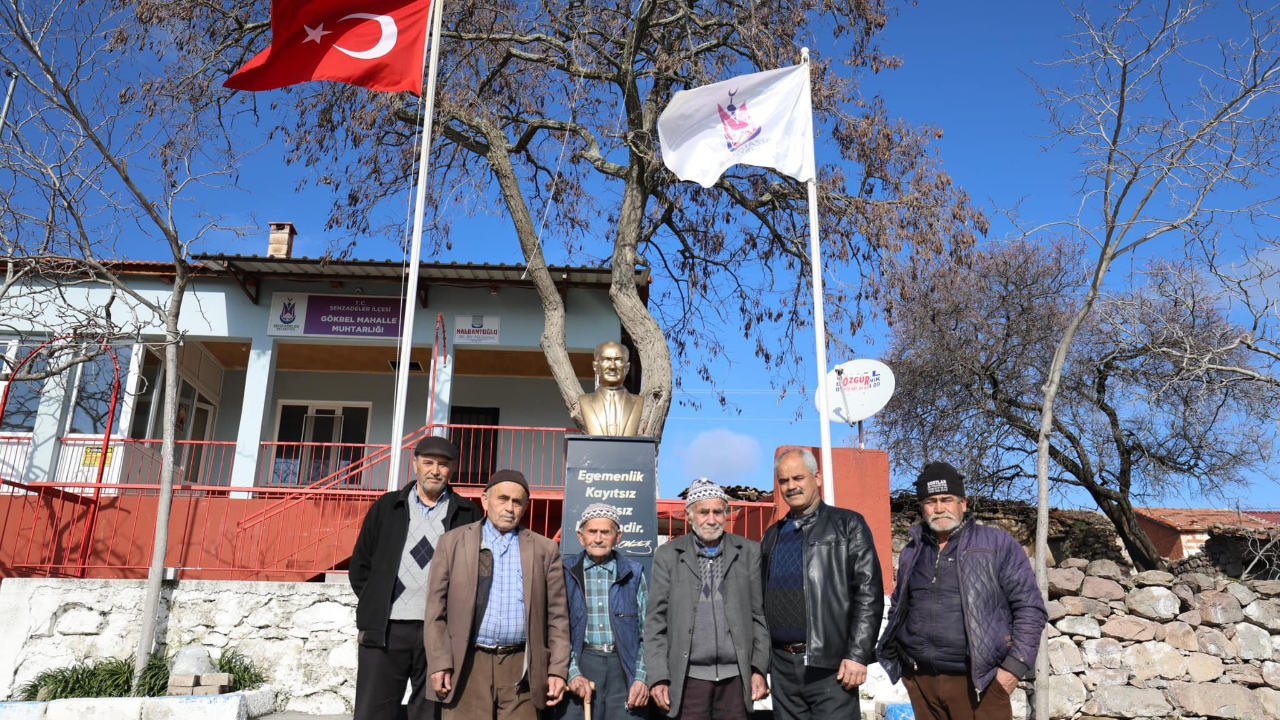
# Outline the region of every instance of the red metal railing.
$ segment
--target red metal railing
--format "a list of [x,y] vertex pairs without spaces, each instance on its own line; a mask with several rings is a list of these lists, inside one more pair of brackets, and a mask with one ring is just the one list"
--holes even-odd
[[[103,442],[100,438],[62,438],[54,483],[95,483],[99,477],[108,493],[112,486],[127,485],[146,486],[158,482],[162,466],[162,440],[110,439],[106,444],[107,457],[102,460]],[[207,492],[206,488],[225,488],[230,486],[236,443],[228,441],[181,441],[175,441],[175,492]]]
[[[727,531],[758,541],[762,538],[764,533],[775,520],[778,510],[777,506],[771,502],[735,502],[730,503],[730,516],[726,527]],[[687,518],[684,501],[679,499],[658,499],[658,534],[668,540],[684,535],[692,530]]]
[[[562,501],[564,436],[573,429],[460,425],[427,426],[405,438],[395,459],[387,446],[330,445],[315,443],[272,443],[270,459],[265,456],[259,478],[269,478],[271,494],[281,499],[243,518],[236,526],[234,565],[248,577],[270,579],[298,573],[313,574],[340,567],[348,558],[361,522],[371,502],[385,491],[390,461],[401,462],[401,482],[413,482],[412,449],[420,438],[432,433],[447,434],[459,448],[460,455],[452,484],[462,495],[475,496],[496,469],[511,468],[523,471],[530,483],[534,504],[543,504],[543,512],[529,512],[530,521],[552,535],[559,526],[559,505]],[[325,469],[337,468],[304,486],[293,485],[293,480],[319,476]],[[544,504],[556,500],[554,509]]]
[[[0,481],[8,480],[21,481],[26,472],[32,439],[30,434],[14,434],[10,435],[0,435]],[[0,493],[8,492],[7,488],[0,487]]]

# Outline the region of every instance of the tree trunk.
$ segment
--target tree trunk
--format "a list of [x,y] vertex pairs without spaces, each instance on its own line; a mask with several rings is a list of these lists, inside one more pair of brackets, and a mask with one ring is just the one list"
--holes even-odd
[[640,160],[633,160],[631,171],[627,179],[617,225],[617,236],[611,263],[612,277],[610,296],[623,327],[631,337],[640,356],[642,372],[641,392],[644,402],[639,433],[645,436],[661,438],[672,398],[673,374],[670,350],[661,327],[641,299],[635,281],[638,242],[643,226],[643,216],[648,195],[642,187]]
[[544,317],[544,330],[540,339],[540,345],[571,419],[579,428],[583,427],[579,399],[584,389],[572,366],[566,342],[565,306],[546,263],[535,225],[529,211],[506,146],[506,139],[501,132],[488,132],[487,138],[489,145],[487,159],[498,183],[511,216],[529,273],[543,307]]
[[1098,507],[1113,524],[1124,546],[1135,566],[1142,570],[1162,570],[1165,565],[1164,559],[1140,525],[1129,498],[1124,494],[1118,499],[1102,496],[1091,488],[1087,488]]
[[176,421],[180,380],[178,373],[178,355],[181,333],[178,324],[187,278],[186,267],[180,262],[176,262],[177,269],[169,307],[166,314],[166,343],[164,361],[165,380],[164,417],[160,485],[151,561],[148,573],[139,642],[136,650],[133,678],[133,694],[139,695],[142,674],[154,649],[168,537],[176,454]]

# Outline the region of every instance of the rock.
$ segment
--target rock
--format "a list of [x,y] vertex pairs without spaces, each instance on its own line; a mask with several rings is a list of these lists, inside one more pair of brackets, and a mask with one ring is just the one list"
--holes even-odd
[[1280,580],[1262,580],[1251,583],[1253,590],[1264,597],[1275,597],[1280,596]]
[[1220,632],[1211,628],[1201,627],[1196,632],[1200,651],[1228,660],[1234,660],[1236,656],[1236,650],[1232,642]]
[[1270,635],[1267,631],[1255,625],[1248,623],[1240,623],[1235,626],[1236,632],[1234,640],[1237,647],[1238,656],[1243,660],[1269,660],[1272,655]]
[[1198,610],[1191,610],[1180,614],[1177,618],[1177,620],[1187,624],[1194,628],[1195,627],[1199,627],[1202,621],[1202,618]]
[[1177,682],[1169,684],[1169,696],[1185,715],[1190,715],[1217,718],[1242,719],[1260,718],[1263,711],[1259,698],[1251,691],[1243,687],[1217,683],[1196,683]]
[[1059,568],[1070,569],[1075,569],[1083,571],[1090,564],[1088,560],[1079,558],[1070,558],[1061,562],[1058,566]]
[[1180,600],[1169,590],[1162,587],[1145,587],[1130,593],[1125,600],[1129,612],[1146,618],[1158,620],[1172,619],[1180,612]]
[[1045,683],[1046,690],[1049,700],[1049,718],[1070,718],[1081,709],[1087,697],[1087,691],[1082,681],[1074,674],[1050,676]]
[[1116,638],[1120,640],[1135,641],[1149,641],[1155,638],[1156,625],[1150,622],[1134,616],[1118,616],[1110,619],[1100,628],[1103,636]]
[[1187,573],[1178,577],[1178,581],[1189,586],[1196,591],[1211,591],[1216,589],[1216,584],[1212,578],[1202,573]]
[[1055,598],[1067,595],[1077,595],[1084,579],[1084,574],[1079,570],[1072,568],[1055,568],[1047,571],[1050,597]]
[[1089,598],[1070,596],[1066,596],[1057,600],[1069,615],[1088,615],[1100,620],[1112,614],[1110,606],[1105,603]]
[[1140,718],[1167,717],[1173,710],[1162,691],[1153,689],[1141,689],[1130,686],[1098,686],[1089,710],[1092,715],[1123,718]]
[[309,633],[324,630],[339,630],[348,628],[353,626],[355,622],[355,614],[352,608],[336,602],[319,602],[295,613],[293,617],[293,626],[298,629]]
[[1062,603],[1058,600],[1050,600],[1046,605],[1046,609],[1048,613],[1048,622],[1054,622],[1068,614]]
[[1223,591],[1233,596],[1243,607],[1258,599],[1258,595],[1244,585],[1236,582],[1228,582]]
[[1101,577],[1087,576],[1082,583],[1080,595],[1086,598],[1096,598],[1106,600],[1121,600],[1125,598],[1125,590],[1119,583],[1113,580]]
[[1274,633],[1280,632],[1280,600],[1260,599],[1249,604],[1243,611],[1243,616],[1252,622],[1265,628]]
[[1088,638],[1101,638],[1101,630],[1098,621],[1092,617],[1072,616],[1067,616],[1057,622],[1055,626],[1061,632],[1066,635],[1076,635]]
[[1187,661],[1179,651],[1163,643],[1153,642],[1145,642],[1130,646],[1124,650],[1122,657],[1124,667],[1132,671],[1137,679],[1142,680],[1158,677],[1170,679],[1180,679],[1187,673]]
[[1238,623],[1244,619],[1241,605],[1236,598],[1226,593],[1214,591],[1207,591],[1196,594],[1196,599],[1203,623],[1209,625],[1224,625]]
[[1133,577],[1134,584],[1139,587],[1156,586],[1161,586],[1168,587],[1173,585],[1175,577],[1171,574],[1163,571],[1152,570],[1142,572]]
[[1217,679],[1223,675],[1224,667],[1220,658],[1199,652],[1193,652],[1188,657],[1188,674],[1193,682],[1209,682]]
[[1012,720],[1027,720],[1029,714],[1027,693],[1022,688],[1016,688],[1010,696],[1011,714]]
[[1259,688],[1255,692],[1264,710],[1264,717],[1270,720],[1280,720],[1280,693],[1270,688]]
[[1196,651],[1200,648],[1194,630],[1187,622],[1174,621],[1163,626],[1164,634],[1162,641],[1179,650]]
[[103,613],[78,603],[72,603],[59,609],[55,614],[55,631],[61,635],[99,635],[106,626],[107,619]]
[[1179,598],[1182,611],[1189,611],[1197,608],[1197,603],[1193,589],[1184,584],[1176,584],[1172,586],[1171,591]]
[[1091,668],[1085,671],[1086,684],[1091,687],[1095,688],[1102,685],[1124,685],[1128,683],[1130,678],[1131,673],[1126,669],[1117,669]]
[[1263,663],[1261,670],[1263,681],[1270,686],[1280,688],[1280,663],[1268,661]]
[[1082,656],[1088,667],[1116,669],[1121,668],[1123,664],[1123,647],[1117,640],[1110,638],[1087,640],[1081,645]]
[[1070,639],[1062,637],[1048,641],[1047,646],[1048,657],[1053,674],[1064,674],[1085,671],[1085,664],[1077,646]]
[[204,647],[196,645],[189,645],[180,649],[175,656],[170,667],[170,675],[199,675],[213,673],[215,669],[210,659],[209,651]]
[[1248,664],[1240,664],[1226,666],[1224,672],[1224,680],[1234,684],[1255,687],[1265,684],[1261,673],[1260,669]]
[[1118,582],[1126,581],[1129,577],[1129,573],[1112,560],[1102,559],[1091,561],[1087,566],[1084,572],[1087,576],[1091,576],[1108,579]]
[[1052,625],[1048,625],[1045,629],[1046,637],[1050,639],[1052,638],[1061,636],[1062,634],[1056,627]]
[[265,686],[252,690],[243,692],[248,718],[258,718],[272,713],[276,711],[277,696],[276,691],[271,686]]

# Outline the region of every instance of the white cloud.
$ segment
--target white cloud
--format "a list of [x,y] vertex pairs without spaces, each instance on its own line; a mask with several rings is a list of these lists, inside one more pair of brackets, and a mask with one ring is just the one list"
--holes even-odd
[[706,477],[722,485],[744,485],[756,487],[769,482],[768,473],[761,470],[764,453],[758,440],[751,435],[736,433],[726,428],[718,428],[698,433],[687,445],[678,451],[683,461],[683,478],[679,481],[685,486],[695,477]]

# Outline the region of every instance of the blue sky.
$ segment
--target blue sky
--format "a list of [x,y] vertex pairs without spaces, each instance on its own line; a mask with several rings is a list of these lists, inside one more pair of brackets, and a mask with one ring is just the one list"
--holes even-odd
[[[905,60],[903,68],[866,79],[864,88],[882,93],[891,112],[912,122],[940,126],[946,135],[937,143],[948,171],[988,212],[1017,205],[1025,218],[1041,220],[1064,216],[1074,208],[1073,182],[1078,160],[1063,150],[1046,150],[1036,134],[1044,132],[1038,98],[1024,72],[1044,76],[1034,63],[1057,60],[1063,46],[1060,36],[1072,31],[1068,13],[1056,3],[995,0],[975,3],[929,0],[900,9],[883,36],[883,47]],[[741,412],[722,411],[708,390],[691,377],[685,383],[691,397],[707,400],[699,410],[674,404],[668,419],[659,468],[662,496],[673,496],[694,477],[707,476],[727,484],[769,486],[773,448],[785,444],[818,444],[819,430],[811,399],[798,408],[794,392],[780,403],[765,374],[754,361],[749,347],[739,347],[741,362],[734,362],[718,385]],[[322,221],[331,200],[322,190],[306,187],[295,193],[292,189],[305,170],[281,165],[279,149],[268,147],[257,154],[241,173],[241,192],[204,198],[212,210],[226,212],[242,223],[262,229],[241,240],[224,238],[198,250],[253,254],[263,250],[266,221],[292,220],[301,231],[294,253],[313,256],[322,253],[332,237],[323,232]],[[520,259],[513,235],[503,217],[456,221],[454,250],[432,260],[518,263]],[[1245,507],[1280,507],[1280,490],[1274,482],[1259,479],[1240,500]],[[362,239],[354,255],[364,258],[400,257],[399,249],[383,238]],[[880,332],[870,327],[859,341],[864,356],[875,357]],[[846,428],[832,426],[836,445],[857,443]],[[812,341],[794,361],[812,369]],[[1199,498],[1169,499],[1171,505],[1203,505]],[[1004,236],[1009,226],[997,218],[991,237]],[[153,256],[154,248],[123,248],[134,256]],[[898,479],[914,474],[911,468],[892,466]],[[820,137],[817,152],[821,163],[823,150]],[[830,358],[833,364],[848,358]]]

